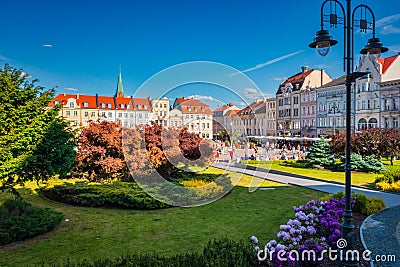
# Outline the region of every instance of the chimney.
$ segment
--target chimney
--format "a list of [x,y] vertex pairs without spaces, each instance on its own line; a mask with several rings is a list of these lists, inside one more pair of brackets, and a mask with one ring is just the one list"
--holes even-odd
[[95,96],[96,100],[96,105],[98,109],[99,107],[99,101],[97,92]]
[[308,71],[309,69],[309,67],[308,66],[304,66],[300,68],[302,69],[302,73],[304,73]]
[[64,97],[66,97],[66,93],[64,92],[63,96],[64,94]]
[[79,99],[79,94],[77,92],[76,99]]

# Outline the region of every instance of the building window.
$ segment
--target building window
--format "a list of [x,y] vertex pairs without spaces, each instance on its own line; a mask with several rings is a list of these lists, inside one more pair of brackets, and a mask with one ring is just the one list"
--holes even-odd
[[95,117],[95,112],[91,112],[91,117]]
[[75,112],[73,113],[76,118],[78,116],[78,112],[77,111],[73,111]]
[[393,120],[393,128],[399,128],[399,121],[397,117],[394,117]]
[[140,104],[136,106],[138,107],[137,108],[141,110],[142,109],[142,105]]
[[125,108],[125,105],[124,104],[120,104],[121,109],[122,108]]
[[106,107],[105,103],[101,103],[101,107],[104,108]]
[[69,107],[72,108],[74,108],[74,103],[72,102],[71,101]]
[[357,103],[357,110],[360,110],[360,106],[361,108],[360,104],[361,105],[359,101]]
[[84,117],[88,117],[88,112],[84,112]]
[[399,104],[398,106],[399,100],[398,98],[394,98],[393,101],[393,108],[394,110],[398,109],[398,108]]
[[376,128],[378,127],[378,123],[377,119],[373,118],[371,118],[370,120],[369,118],[368,124],[368,128]]
[[88,102],[84,102],[83,105],[84,107],[88,107]]
[[144,105],[144,109],[147,110],[148,108],[148,106],[146,105]]
[[389,99],[385,99],[384,102],[384,104],[385,110],[389,110],[390,108],[390,100]]
[[128,113],[124,113],[124,117],[127,118],[128,118]]
[[119,118],[122,118],[122,113],[119,112],[118,115]]
[[77,121],[73,121],[73,125],[76,126],[78,126],[78,122]]
[[379,100],[374,100],[373,103],[373,108],[375,109],[379,108],[378,101]]
[[128,110],[130,108],[130,104],[127,104],[126,107]]
[[59,103],[58,99],[57,101],[56,99],[54,102],[55,105],[58,105]]
[[296,96],[294,98],[294,104],[299,104],[299,98],[300,97]]
[[114,117],[112,115],[112,112],[108,112],[108,117],[110,118]]
[[358,128],[359,130],[366,129],[367,127],[367,121],[363,118],[359,120],[358,124]]
[[112,108],[112,107],[111,103],[108,103],[107,106],[108,108]]
[[70,116],[70,111],[66,111],[66,116]]
[[371,101],[369,100],[367,100],[367,109],[371,109]]

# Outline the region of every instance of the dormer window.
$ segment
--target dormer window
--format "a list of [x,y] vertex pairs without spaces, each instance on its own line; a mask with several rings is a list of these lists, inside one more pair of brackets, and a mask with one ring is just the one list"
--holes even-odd
[[55,105],[58,105],[59,103],[58,99],[57,101],[56,99],[54,102]]
[[127,104],[126,107],[128,110],[130,108],[130,104]]
[[144,109],[147,110],[148,108],[148,106],[146,105],[144,105]]
[[[201,109],[202,112],[205,112],[205,108],[203,106]],[[221,114],[222,116],[222,111]]]
[[88,102],[84,102],[83,105],[84,107],[88,107]]
[[74,103],[72,102],[70,102],[69,106],[70,108],[74,108]]
[[188,107],[188,111],[191,111],[192,110],[191,107]]
[[124,104],[120,104],[121,109],[122,108],[125,108],[125,105]]
[[104,108],[106,107],[105,103],[101,103],[101,107]]
[[137,109],[142,109],[142,105],[140,104],[136,106],[139,108]]
[[108,103],[107,107],[109,108],[113,108],[112,107],[111,103]]

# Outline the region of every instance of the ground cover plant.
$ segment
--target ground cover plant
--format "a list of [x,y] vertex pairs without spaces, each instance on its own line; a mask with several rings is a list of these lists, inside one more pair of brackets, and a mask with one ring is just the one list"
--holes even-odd
[[0,207],[0,246],[14,242],[21,241],[43,234],[51,230],[59,224],[63,218],[63,214],[48,208],[41,208],[32,206],[31,204],[19,198],[11,198],[3,202]]
[[[265,181],[260,185],[266,190],[258,190],[250,194],[248,188],[253,177],[234,173],[228,173],[229,178],[237,185],[229,194],[217,201],[207,205],[188,208],[172,208],[157,210],[131,210],[103,208],[80,207],[50,202],[40,197],[35,190],[36,186],[33,182],[22,188],[18,189],[22,196],[35,206],[52,208],[64,214],[65,218],[60,227],[44,236],[16,245],[0,249],[0,266],[23,266],[54,262],[59,263],[67,262],[78,263],[85,259],[92,261],[96,259],[115,258],[125,255],[156,253],[161,256],[170,256],[194,252],[201,253],[210,240],[220,240],[226,238],[233,241],[248,240],[252,234],[259,235],[264,234],[266,238],[273,238],[274,232],[265,234],[265,229],[275,229],[288,220],[291,216],[293,205],[299,205],[313,199],[319,199],[323,194],[317,191]],[[209,168],[202,173],[215,174],[222,174],[223,170]],[[0,194],[0,203],[11,196],[5,192]],[[282,202],[283,197],[286,201]]]

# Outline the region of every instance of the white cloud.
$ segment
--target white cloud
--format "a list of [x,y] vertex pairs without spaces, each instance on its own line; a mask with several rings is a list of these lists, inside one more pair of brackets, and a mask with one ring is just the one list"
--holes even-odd
[[376,28],[378,28],[379,33],[382,34],[400,34],[400,23],[397,22],[400,20],[400,13],[393,15],[382,18],[376,21]]
[[23,77],[27,79],[33,78],[31,77],[33,76],[26,74],[28,73],[23,72],[22,71],[20,75],[21,79]]
[[215,100],[212,96],[196,95],[192,95],[187,97],[188,98],[190,98],[198,100]]
[[283,60],[287,58],[291,57],[300,53],[304,51],[305,50],[300,50],[277,58],[270,60],[264,63],[259,64],[254,67],[241,71],[232,74],[229,76],[233,76],[238,74],[247,72],[255,70],[263,67]]
[[245,98],[254,99],[258,99],[263,98],[265,97],[263,93],[260,91],[256,89],[252,88],[246,88],[243,90],[244,96]]
[[52,48],[54,46],[51,44],[44,44],[41,46],[46,47]]
[[286,80],[286,77],[275,77],[273,78],[272,79],[272,80],[277,81],[281,81]]
[[64,90],[73,91],[78,91],[78,89],[77,88],[67,87],[69,88],[64,88]]

